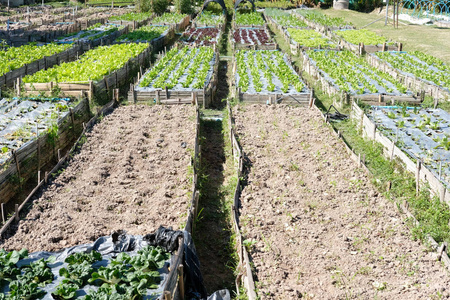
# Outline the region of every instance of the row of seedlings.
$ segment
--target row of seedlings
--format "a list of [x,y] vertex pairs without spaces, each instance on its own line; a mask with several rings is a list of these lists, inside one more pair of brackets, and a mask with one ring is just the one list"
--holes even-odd
[[417,189],[423,184],[427,184],[434,195],[450,206],[450,142],[448,138],[450,131],[450,116],[445,110],[427,108],[402,106],[380,107],[373,106],[366,114],[355,101],[352,105],[352,117],[364,136],[374,140],[382,144],[386,150],[384,154],[391,159],[398,157],[405,165],[406,169],[416,175]]
[[103,24],[98,23],[84,30],[66,35],[59,38],[54,41],[58,43],[67,44],[76,43],[81,45],[83,51],[89,50],[98,46],[108,45],[113,43],[120,36],[129,32],[129,26],[118,25],[110,23]]
[[215,14],[211,12],[203,10],[192,22],[192,26],[184,31],[179,41],[179,42],[185,45],[200,46],[208,46],[217,45],[220,40],[225,28],[226,20],[226,14]]
[[379,52],[366,55],[366,58],[369,64],[389,74],[413,90],[418,91],[424,91],[435,99],[450,100],[450,67],[439,59],[419,51],[406,52],[390,51],[388,52]]
[[388,74],[377,69],[369,65],[364,58],[360,57],[352,52],[346,50],[341,51],[315,50],[301,51],[300,56],[303,62],[303,70],[321,83],[322,89],[330,95],[336,95],[341,96],[340,103],[334,103],[340,106],[349,102],[350,98],[363,100],[370,104],[385,103],[389,101],[398,101],[414,103],[419,103],[423,101],[424,97],[424,93],[416,94],[411,91],[404,85]]
[[154,52],[160,51],[166,46],[174,39],[175,33],[175,25],[153,25],[151,24],[143,26],[128,33],[120,36],[116,38],[115,43],[131,43],[129,42],[138,43],[147,43],[151,44]]
[[12,87],[18,79],[27,75],[33,74],[38,71],[47,69],[64,62],[76,60],[83,51],[81,46],[77,44],[69,44],[59,45],[52,43],[53,44],[37,45],[26,45],[18,47],[10,47],[0,51],[1,62],[0,67],[0,85],[3,86]]
[[103,46],[87,51],[75,61],[58,65],[46,70],[42,70],[32,75],[25,76],[22,81],[17,84],[16,89],[18,96],[22,95],[39,95],[48,93],[66,96],[86,97],[91,100],[95,97],[99,103],[104,103],[103,99],[108,99],[107,95],[111,95],[113,89],[125,86],[138,71],[141,68],[149,65],[151,56],[152,49],[151,45],[144,43],[132,43],[130,44],[116,44],[108,46]]
[[184,31],[187,26],[189,26],[191,20],[191,16],[186,14],[174,13],[164,13],[163,15],[153,18],[151,23],[154,25],[174,25],[175,27],[175,31],[180,32]]
[[238,49],[242,50],[246,49],[251,50],[277,50],[277,44],[273,41],[262,14],[258,12],[243,12],[237,11],[234,15],[232,26],[232,32],[231,45],[234,50]]
[[269,24],[278,29],[278,30],[286,42],[286,43],[290,45],[291,54],[297,55],[301,50],[322,49],[330,49],[335,48],[339,51],[338,46],[327,37],[321,33],[312,29],[308,28],[306,23],[295,16],[284,11],[276,9],[266,9],[264,14]]
[[128,101],[133,103],[146,102],[171,104],[194,103],[207,107],[211,105],[217,87],[218,77],[219,55],[218,48],[214,44],[213,47],[204,46],[196,47],[179,44],[163,54],[159,60],[141,76],[136,84],[131,86],[128,96]]
[[[6,213],[13,210],[16,202],[8,203],[17,197],[24,187],[30,180],[34,181],[41,170],[45,170],[54,165],[56,158],[61,156],[61,151],[67,150],[83,129],[82,123],[89,121],[90,115],[89,103],[85,100],[78,101],[70,98],[38,98],[5,98],[0,101],[0,164],[2,171],[0,175],[0,195],[2,211],[2,224],[6,224]],[[24,206],[15,209],[20,211]]]
[[316,10],[308,9],[297,9],[290,11],[290,13],[304,21],[309,27],[314,29],[320,32],[325,34],[330,31],[345,29],[356,29],[353,25],[345,21],[344,18],[337,18],[329,17]]
[[233,96],[243,102],[275,104],[278,103],[287,103],[304,105],[308,105],[312,98],[312,93],[305,84],[301,78],[293,68],[289,57],[277,50],[236,50],[232,63],[234,76],[230,85],[232,86]]
[[[191,178],[178,179],[178,188],[171,190],[169,197],[165,185],[161,187],[158,176],[129,177],[134,178],[136,186],[144,184],[146,188],[155,189],[153,193],[142,195],[141,201],[151,201],[151,205],[143,205],[141,215],[147,219],[143,226],[133,222],[127,229],[140,236],[126,234],[121,230],[113,230],[112,236],[102,236],[93,243],[80,245],[76,239],[71,241],[69,247],[67,243],[60,243],[60,239],[51,239],[50,244],[45,238],[34,244],[28,236],[41,225],[34,220],[24,219],[18,223],[18,233],[3,241],[6,248],[13,249],[24,246],[36,250],[53,251],[57,249],[65,248],[57,254],[45,252],[44,258],[40,252],[29,255],[26,250],[9,254],[3,251],[0,255],[14,256],[15,260],[8,260],[9,268],[19,270],[7,277],[13,282],[7,287],[11,294],[5,294],[5,299],[17,292],[15,288],[28,285],[30,276],[21,276],[20,272],[27,271],[28,265],[49,270],[44,277],[33,277],[36,284],[19,294],[25,297],[46,297],[73,299],[86,295],[83,299],[109,298],[113,293],[119,299],[146,299],[151,296],[160,299],[184,299],[185,291],[185,276],[183,271],[184,251],[185,247],[191,247],[190,235],[160,228],[153,234],[142,228],[156,228],[159,224],[174,220],[173,214],[159,213],[157,208],[166,210],[167,199],[156,201],[152,198],[152,194],[158,194],[158,189],[165,191],[165,197],[174,198],[173,202],[178,202],[176,211],[183,218],[183,209],[188,210],[184,228],[188,233],[192,233],[194,217],[198,211],[197,173],[199,166],[199,107],[180,106],[176,107],[158,106],[143,106],[137,115],[134,107],[121,107],[102,123],[114,122],[118,125],[98,124],[102,129],[93,131],[86,142],[81,139],[103,115],[110,112],[114,105],[114,99],[92,118],[84,128],[82,135],[65,159],[73,156],[74,164],[91,164],[81,156],[92,151],[92,143],[110,143],[103,137],[107,135],[116,136],[123,134],[115,129],[119,125],[125,127],[135,123],[136,119],[142,119],[136,137],[146,136],[147,151],[160,158],[149,161],[159,165],[164,161],[172,165],[160,170],[164,172],[172,168],[171,175],[182,173]],[[71,210],[61,202],[75,196],[70,187],[72,183],[64,180],[65,172],[71,172],[71,163],[60,177],[54,179],[56,185],[65,185],[64,195],[57,195],[54,200],[65,207],[67,214],[72,214]],[[89,216],[83,215],[83,220],[96,219],[100,210],[105,210],[110,219],[117,219],[117,212],[101,204],[107,195],[100,195],[97,199],[102,208],[98,209]],[[174,151],[179,166],[174,166],[175,161],[167,158],[165,147],[172,143],[176,143],[179,150]],[[155,144],[147,129],[155,124],[160,124],[155,137],[164,136],[164,140],[158,139]],[[96,235],[109,234],[110,230],[103,228],[90,228]],[[180,166],[189,161],[193,171],[180,171]],[[45,224],[53,230],[61,225],[50,219]],[[79,226],[78,221],[70,219],[63,227]],[[102,152],[92,155],[101,156],[108,145],[93,148]],[[129,158],[135,160],[148,160],[148,154]],[[74,185],[87,184],[83,178],[74,179]],[[120,174],[129,172],[127,165],[122,165],[126,170],[118,170]],[[113,227],[122,226],[116,222],[106,221]],[[191,192],[186,194],[190,182],[194,183]],[[53,213],[52,207],[47,206],[47,216]],[[80,159],[72,152],[80,148]],[[100,188],[100,194],[108,194],[108,189]],[[90,168],[81,166],[81,171],[89,173]],[[20,230],[21,225],[31,229],[25,232]],[[120,153],[110,148],[110,156]],[[121,189],[126,190],[125,194],[129,193],[129,188],[122,185]],[[83,234],[78,240],[90,239]],[[178,144],[180,138],[184,141],[180,148]],[[148,116],[154,116],[157,120],[149,120]],[[138,144],[132,144],[140,149],[142,141]],[[171,242],[167,243],[167,236],[171,235]],[[59,272],[59,277],[52,276],[54,272]],[[153,183],[149,185],[148,178],[152,178]],[[33,207],[27,214],[34,214]],[[173,224],[181,229],[183,225]],[[68,236],[63,235],[62,239],[67,240]],[[193,154],[188,150],[193,146]],[[143,172],[153,172],[152,168]],[[127,203],[135,208],[135,203]],[[121,201],[121,206],[128,205]],[[170,118],[163,117],[171,114]]]

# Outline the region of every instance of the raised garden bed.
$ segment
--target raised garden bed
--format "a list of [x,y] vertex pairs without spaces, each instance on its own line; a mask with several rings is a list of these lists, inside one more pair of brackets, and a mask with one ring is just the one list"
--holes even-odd
[[23,92],[24,95],[37,95],[45,93],[56,93],[62,95],[81,96],[86,95],[90,99],[96,96],[97,100],[105,98],[110,99],[107,95],[112,93],[112,89],[120,87],[129,82],[131,77],[139,71],[140,67],[144,67],[149,64],[151,53],[151,45],[143,43],[138,44],[133,43],[129,44],[117,44],[109,46],[103,46],[90,50],[82,55],[77,61],[56,66],[50,69],[40,71],[32,75],[23,78],[23,83],[17,91],[18,95]]
[[342,95],[346,98],[350,95],[351,97],[371,102],[403,101],[419,103],[423,100],[423,95],[419,96],[415,95],[391,76],[369,65],[364,59],[349,51],[309,50],[311,51],[302,51],[300,54],[303,60],[303,70],[321,82],[323,88],[330,96],[334,94]]
[[[243,242],[249,253],[257,295],[262,299],[309,299],[323,294],[337,299],[354,298],[425,298],[446,284],[446,270],[432,258],[432,253],[424,254],[425,247],[412,240],[409,227],[404,222],[394,203],[382,196],[371,183],[371,178],[364,173],[347,154],[344,144],[323,125],[320,111],[296,107],[257,105],[242,105],[234,107],[235,131],[244,154],[244,182],[238,207],[239,221]],[[416,283],[417,287],[405,288],[404,282]]]
[[197,46],[206,46],[217,45],[221,38],[222,32],[221,28],[215,27],[193,27],[186,30],[182,35],[179,41],[183,44]]
[[226,15],[224,14],[217,14],[207,11],[202,11],[202,12],[198,14],[196,18],[192,21],[193,26],[198,27],[205,27],[205,26],[209,27],[213,26],[214,27],[221,27],[225,26],[226,20]]
[[342,18],[337,18],[329,17],[325,15],[318,11],[309,9],[297,9],[291,12],[293,15],[298,17],[305,22],[308,26],[317,30],[322,33],[325,33],[330,30],[347,29],[354,29],[354,26],[348,23]]
[[16,48],[9,48],[6,50],[0,51],[0,55],[2,58],[0,81],[0,85],[10,87],[14,85],[17,79],[36,72],[43,69],[49,68],[60,63],[75,60],[82,51],[82,47],[78,45],[64,45],[49,44],[40,46],[32,45],[27,45]]
[[261,13],[257,12],[244,12],[236,11],[233,18],[232,27],[233,31],[236,28],[244,27],[263,28],[265,24],[265,21]]
[[52,165],[60,150],[64,152],[82,130],[82,123],[90,119],[89,103],[85,100],[76,104],[70,99],[45,98],[27,99],[14,98],[0,100],[0,110],[1,114],[0,123],[0,165],[2,169],[0,176],[0,195],[1,203],[8,203],[30,179],[36,180],[37,172]]
[[151,23],[154,25],[175,25],[175,29],[177,32],[184,31],[185,29],[189,24],[191,19],[190,15],[174,13],[165,13],[162,15],[154,18]]
[[132,29],[134,30],[146,24],[151,21],[153,17],[153,13],[139,13],[132,12],[124,14],[117,16],[113,16],[109,18],[109,22],[112,23],[122,25],[127,25]]
[[119,36],[116,40],[116,43],[141,42],[146,42],[151,43],[154,52],[161,50],[165,46],[174,38],[175,32],[175,27],[172,25],[146,25],[148,26],[143,26],[127,34]]
[[[160,225],[181,229],[190,224],[186,217],[192,218],[190,210],[195,210],[194,195],[193,189],[195,182],[192,162],[198,153],[198,144],[197,128],[198,114],[195,106],[163,106],[129,106],[117,108],[112,114],[108,115],[87,134],[82,144],[78,145],[79,153],[74,155],[60,175],[50,181],[51,183],[31,199],[33,204],[26,212],[27,217],[20,220],[16,225],[12,225],[8,234],[1,240],[3,249],[15,249],[25,247],[31,251],[56,251],[65,248],[95,241],[99,237],[124,229],[130,234],[141,235],[156,231]],[[70,216],[62,219],[54,216]]]
[[80,43],[84,51],[90,50],[92,48],[99,46],[108,45],[114,42],[114,40],[124,34],[128,33],[130,27],[126,26],[113,24],[102,24],[98,23],[86,29],[76,33],[71,34],[58,38],[56,41],[60,43]]
[[311,93],[299,76],[292,67],[286,55],[279,51],[258,51],[250,50],[248,51],[238,51],[235,55],[233,65],[233,72],[236,76],[232,83],[235,85],[234,92],[236,98],[245,102],[268,103],[280,103],[278,102],[306,105],[308,105],[311,97]]
[[325,49],[336,48],[336,44],[335,44],[328,38],[315,30],[309,29],[289,28],[283,29],[285,39],[287,43],[289,43],[292,54],[297,55],[300,51],[304,50],[319,49]]
[[232,48],[236,50],[277,50],[277,44],[273,41],[267,28],[254,28],[244,27],[242,28],[234,28],[233,35],[231,40]]
[[268,22],[275,23],[282,27],[287,28],[291,27],[294,28],[305,28],[309,26],[302,20],[296,16],[283,10],[274,8],[267,8],[264,10],[264,14],[265,18]]
[[368,62],[373,66],[389,74],[398,80],[402,81],[408,87],[416,91],[424,91],[436,99],[450,100],[450,67],[440,60],[424,53],[418,51],[410,52],[394,52],[378,52],[374,54],[366,56]]
[[219,60],[219,56],[217,48],[205,47],[205,46],[197,48],[180,46],[173,48],[169,51],[150,69],[145,73],[135,86],[133,86],[128,95],[129,102],[138,102],[165,103],[170,104],[197,103],[206,107],[210,105],[217,86],[217,75]]
[[382,51],[402,50],[402,44],[400,43],[389,42],[385,37],[380,36],[373,32],[365,29],[356,30],[352,29],[353,30],[341,30],[333,31],[335,37],[339,42],[340,45],[348,50],[363,54],[364,53],[372,53]]

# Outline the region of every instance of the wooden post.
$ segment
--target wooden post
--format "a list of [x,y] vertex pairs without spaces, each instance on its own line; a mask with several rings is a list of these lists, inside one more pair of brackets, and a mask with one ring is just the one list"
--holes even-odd
[[1,203],[1,207],[2,221],[4,225],[5,222],[4,207],[4,203]]
[[45,184],[49,183],[48,182],[48,173],[46,170],[44,180]]
[[439,180],[441,180],[442,165],[442,161],[440,161],[439,166]]
[[22,190],[22,184],[20,168],[19,163],[17,157],[16,150],[13,150],[13,154],[16,166],[18,177],[20,190]]
[[162,103],[160,101],[160,91],[158,90],[156,90],[156,103],[158,104]]
[[168,88],[169,87],[165,86],[166,100],[170,99],[169,98],[169,95]]
[[58,163],[61,159],[61,151],[59,148],[57,151]]
[[15,220],[18,221],[20,220],[19,211],[19,204],[16,203],[15,206]]
[[402,51],[402,43],[399,43],[398,46],[398,51]]
[[379,96],[378,102],[381,103],[382,101],[382,96],[380,93]]
[[377,126],[378,125],[374,124],[373,136],[374,142],[376,139],[376,134]]
[[167,300],[172,300],[172,297],[169,291],[165,291],[164,294],[164,299]]
[[178,281],[180,296],[181,300],[184,300],[185,296],[184,279],[183,265],[181,263],[178,267],[179,277],[178,276]]
[[41,172],[42,171],[38,170],[37,174],[38,182],[38,186],[40,184],[41,180]]
[[419,190],[420,178],[421,162],[420,160],[417,160],[416,178],[416,195],[419,195],[420,188]]

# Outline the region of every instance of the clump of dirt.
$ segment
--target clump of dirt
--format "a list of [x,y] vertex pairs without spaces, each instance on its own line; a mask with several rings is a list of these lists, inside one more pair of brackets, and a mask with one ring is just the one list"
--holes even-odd
[[67,247],[90,242],[113,231],[122,229],[133,235],[142,235],[156,230],[160,225],[173,227],[177,230],[185,222],[192,186],[190,180],[191,175],[189,169],[195,141],[195,106],[125,106],[117,109],[111,114],[107,116],[87,134],[87,139],[80,152],[71,161],[69,165],[39,197],[33,201],[33,206],[25,218],[20,221],[14,229],[14,233],[3,241],[0,246],[9,250],[26,248],[32,251],[54,251]]
[[247,183],[241,195],[240,222],[254,264],[258,294],[263,299],[296,299],[300,298],[331,299],[373,299],[378,297],[384,299],[428,299],[432,297],[449,298],[448,275],[435,256],[417,241],[412,240],[411,233],[393,204],[377,192],[366,175],[349,157],[343,145],[323,122],[318,111],[297,107],[252,105],[233,108],[237,132],[247,160]]

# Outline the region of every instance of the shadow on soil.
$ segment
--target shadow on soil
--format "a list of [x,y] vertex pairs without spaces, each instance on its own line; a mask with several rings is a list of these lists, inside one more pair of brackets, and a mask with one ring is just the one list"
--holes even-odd
[[225,146],[222,131],[222,121],[213,121],[203,120],[201,124],[202,140],[201,164],[202,168],[200,179],[200,186],[201,193],[199,201],[199,214],[194,233],[194,237],[198,254],[201,264],[201,269],[207,291],[210,294],[217,290],[227,288],[231,291],[234,290],[234,279],[232,257],[233,249],[230,249],[231,230],[228,218],[228,211],[226,207],[226,197],[222,187],[224,184],[224,167],[226,160],[226,156],[224,150]]

